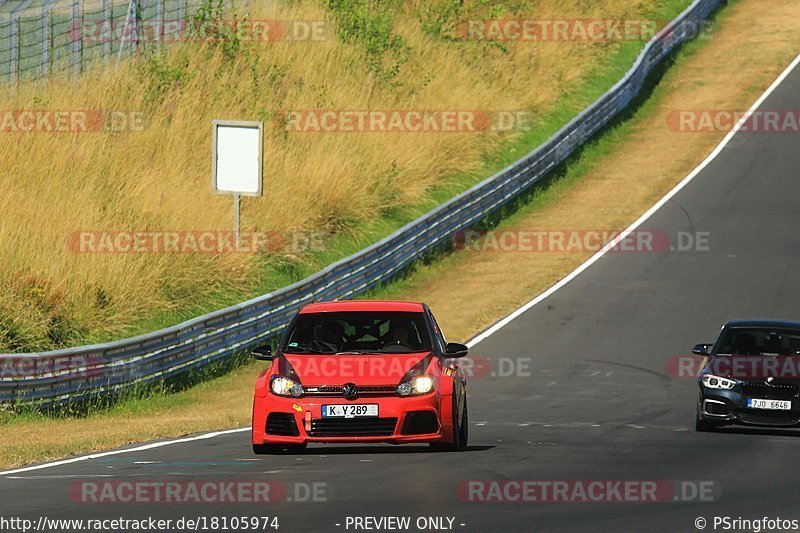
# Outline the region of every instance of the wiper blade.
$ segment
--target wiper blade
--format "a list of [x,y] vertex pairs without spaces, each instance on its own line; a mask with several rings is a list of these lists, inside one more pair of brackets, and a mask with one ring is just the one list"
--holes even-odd
[[336,355],[368,355],[375,354],[378,352],[368,351],[343,351],[341,352],[336,352]]

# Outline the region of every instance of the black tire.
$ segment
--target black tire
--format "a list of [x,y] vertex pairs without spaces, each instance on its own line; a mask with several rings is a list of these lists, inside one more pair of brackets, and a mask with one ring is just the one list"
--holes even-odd
[[468,408],[467,399],[465,393],[464,400],[464,412],[462,421],[460,425],[460,441],[461,449],[466,448],[468,444],[469,428]]
[[459,451],[465,449],[468,443],[468,430],[469,424],[467,399],[465,393],[464,398],[464,409],[461,420],[456,420],[456,412],[455,395],[453,401],[453,425],[454,429],[453,434],[453,442],[449,443],[444,443],[440,442],[430,443],[431,448],[437,451]]
[[253,444],[252,447],[254,454],[260,455],[283,454],[301,452],[307,448],[307,444],[305,443],[300,445],[284,445],[262,444]]
[[711,432],[715,430],[718,425],[717,423],[706,421],[701,419],[699,413],[696,414],[695,430],[698,432]]

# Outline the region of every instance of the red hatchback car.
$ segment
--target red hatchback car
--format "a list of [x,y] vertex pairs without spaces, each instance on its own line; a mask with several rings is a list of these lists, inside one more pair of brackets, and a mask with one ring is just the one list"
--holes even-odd
[[468,355],[464,344],[447,343],[429,308],[423,303],[392,301],[336,301],[306,305],[292,320],[274,354],[268,344],[252,350],[257,359],[271,361],[271,366],[260,374],[256,382],[252,423],[253,452],[260,454],[303,448],[310,442],[345,443],[387,442],[392,443],[429,443],[437,449],[460,450],[468,444],[468,418],[465,376],[451,360]]

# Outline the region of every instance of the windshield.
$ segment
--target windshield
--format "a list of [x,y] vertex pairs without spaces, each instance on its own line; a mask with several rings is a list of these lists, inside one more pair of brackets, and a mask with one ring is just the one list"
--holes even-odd
[[732,328],[723,333],[716,351],[717,354],[744,355],[778,355],[787,356],[800,354],[800,330],[780,328]]
[[344,353],[352,354],[379,353],[410,353],[430,350],[430,339],[426,329],[424,313],[392,312],[371,312],[310,313],[298,315],[286,337],[285,343],[282,349],[284,353],[323,353],[327,354]]

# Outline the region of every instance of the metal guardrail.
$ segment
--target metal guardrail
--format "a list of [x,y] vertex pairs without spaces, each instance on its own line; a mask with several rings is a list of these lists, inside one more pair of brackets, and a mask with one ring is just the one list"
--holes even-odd
[[246,348],[262,342],[280,332],[299,308],[312,301],[350,298],[388,279],[427,252],[450,241],[459,232],[471,227],[527,190],[607,124],[639,94],[649,73],[674,47],[695,36],[699,27],[723,0],[697,0],[645,46],[632,67],[617,84],[530,154],[369,247],[328,267],[314,275],[292,285],[228,308],[213,312],[166,329],[119,341],[43,353],[0,356],[16,368],[29,369],[17,375],[5,373],[0,381],[0,403],[27,401],[59,403],[92,395],[112,394],[126,388],[180,374],[230,356]]

